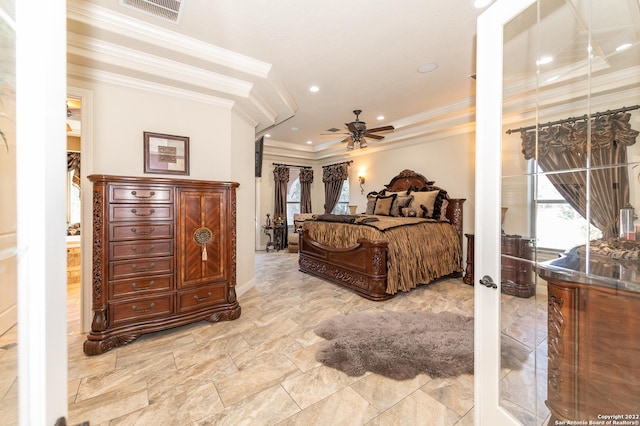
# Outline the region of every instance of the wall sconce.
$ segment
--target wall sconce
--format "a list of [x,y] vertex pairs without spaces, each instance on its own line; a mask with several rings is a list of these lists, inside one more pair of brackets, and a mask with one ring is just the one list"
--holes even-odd
[[363,184],[365,183],[365,179],[364,175],[359,175],[358,178],[360,186],[361,192],[361,194],[364,194],[364,189]]

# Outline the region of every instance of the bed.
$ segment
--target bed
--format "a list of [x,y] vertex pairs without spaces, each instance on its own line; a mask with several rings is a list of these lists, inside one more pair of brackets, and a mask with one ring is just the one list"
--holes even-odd
[[[352,215],[316,215],[315,219],[304,222],[301,232],[299,246],[299,271],[312,274],[354,290],[358,294],[370,300],[379,301],[390,299],[400,292],[407,292],[421,284],[427,284],[444,277],[460,277],[463,270],[462,248],[463,199],[450,197],[447,192],[422,175],[411,170],[404,170],[390,180],[383,190],[369,194],[366,214]],[[435,216],[430,217],[427,208],[414,202],[437,192],[438,199],[432,212]],[[377,205],[389,206],[389,198],[393,198],[391,210],[396,206],[398,215],[392,216]],[[406,197],[412,197],[411,203],[399,208],[397,204]],[[375,208],[371,208],[372,198]]]

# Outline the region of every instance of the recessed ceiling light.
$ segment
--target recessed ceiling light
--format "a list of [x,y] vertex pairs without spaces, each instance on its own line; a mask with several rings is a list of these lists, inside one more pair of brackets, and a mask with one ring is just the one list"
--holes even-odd
[[617,47],[616,50],[618,52],[625,50],[631,47],[633,45],[630,43],[626,43]]
[[381,115],[377,117],[377,120],[382,121],[380,120],[384,120],[385,117],[382,115]]
[[320,90],[319,87],[314,85],[313,87],[312,85],[309,89],[310,92],[314,92],[314,93],[319,91]]
[[269,138],[272,136],[269,134],[265,134],[264,136],[265,138]]
[[438,67],[438,65],[434,63],[426,63],[422,65],[420,65],[417,69],[417,71],[421,73],[426,73],[430,72],[434,70]]
[[291,131],[297,131],[300,129],[297,127],[291,127]]
[[309,144],[313,144],[313,141],[309,140],[305,143]]
[[553,57],[549,56],[541,56],[540,59],[536,61],[536,64],[539,65],[543,65],[551,63],[553,61]]

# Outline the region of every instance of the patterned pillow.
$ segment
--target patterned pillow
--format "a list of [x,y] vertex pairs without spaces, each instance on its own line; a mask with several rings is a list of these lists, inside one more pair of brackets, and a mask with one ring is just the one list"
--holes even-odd
[[[446,202],[447,192],[444,190],[440,190],[437,196],[433,206],[433,211],[431,215],[432,218],[440,220],[443,215],[442,212],[442,207],[445,200]],[[446,205],[444,208],[444,212],[446,213]]]
[[412,207],[406,207],[401,209],[402,216],[407,217],[422,217],[422,211],[420,208]]
[[368,194],[367,195],[367,205],[365,210],[365,214],[372,215],[374,214],[375,209],[375,205],[378,197],[378,193],[376,192],[372,192]]
[[442,221],[447,221],[446,213],[449,202],[446,198],[442,201],[440,219]]
[[396,197],[404,197],[409,195],[409,191],[408,190],[396,192],[392,192],[385,189],[380,192],[380,195],[387,196],[393,195],[394,194],[398,196]]
[[402,216],[402,209],[409,206],[409,205],[413,199],[413,196],[398,196],[392,206],[390,211],[390,215],[395,217]]
[[384,215],[389,216],[390,214],[391,208],[397,196],[394,194],[390,196],[378,196],[375,206],[374,215]]
[[[423,215],[420,217],[426,217],[430,218],[433,217],[434,211],[434,206],[437,197],[440,192],[438,189],[433,191],[420,191],[411,193],[414,198],[409,207],[414,207],[420,209],[422,205],[427,212],[427,216]],[[439,218],[439,211],[437,217],[436,215],[436,219]]]

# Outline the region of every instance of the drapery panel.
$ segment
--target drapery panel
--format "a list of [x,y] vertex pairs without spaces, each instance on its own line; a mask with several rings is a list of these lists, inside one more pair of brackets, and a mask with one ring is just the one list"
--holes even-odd
[[80,185],[80,168],[81,152],[73,152],[67,151],[67,172],[73,171],[74,172],[73,176],[73,180],[75,184]]
[[[280,248],[284,248],[288,246],[287,219],[287,186],[289,179],[289,168],[285,166],[276,166],[273,171],[275,187],[274,214],[273,213],[274,229],[274,239],[282,243]],[[275,224],[281,224],[281,227],[276,228]]]
[[[522,149],[525,159],[536,159],[543,172],[559,172],[546,175],[548,179],[573,208],[586,219],[587,213],[587,179],[590,179],[590,223],[601,230],[605,239],[619,236],[619,210],[629,203],[630,194],[627,166],[627,156],[626,147],[635,144],[638,132],[632,129],[629,123],[630,114],[626,112],[598,115],[590,121],[568,121],[557,126],[552,126],[538,129],[536,146],[536,131],[521,131]],[[588,144],[589,129],[592,133]]]
[[324,214],[329,214],[333,211],[339,199],[344,181],[348,176],[348,163],[343,163],[341,164],[331,165],[323,167],[323,178],[325,194]]
[[313,181],[313,170],[310,168],[301,168],[299,172],[299,179],[301,187],[300,209],[300,213],[312,213],[311,196],[311,184]]

